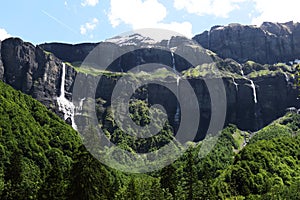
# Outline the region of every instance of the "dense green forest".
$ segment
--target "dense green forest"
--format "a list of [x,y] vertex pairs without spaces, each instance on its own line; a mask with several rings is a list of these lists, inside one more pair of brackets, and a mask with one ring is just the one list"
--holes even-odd
[[[40,103],[29,96],[23,94],[0,82],[0,199],[118,199],[213,199],[300,199],[300,135],[300,116],[295,113],[288,113],[281,118],[254,134],[238,130],[233,124],[223,130],[219,138],[208,138],[218,140],[212,151],[205,157],[199,156],[202,143],[189,143],[189,147],[185,154],[172,164],[160,170],[146,174],[126,174],[105,166],[90,155],[83,145],[82,139],[76,131]],[[119,129],[105,122],[107,135],[115,142],[132,151],[143,151],[142,144],[125,136],[118,135]],[[131,108],[132,117],[139,123],[147,123],[148,118],[146,104],[141,101],[134,101]],[[145,142],[148,150],[158,144],[163,145],[172,138],[172,128],[167,125],[162,136]],[[109,122],[110,113],[106,112],[103,119]]]

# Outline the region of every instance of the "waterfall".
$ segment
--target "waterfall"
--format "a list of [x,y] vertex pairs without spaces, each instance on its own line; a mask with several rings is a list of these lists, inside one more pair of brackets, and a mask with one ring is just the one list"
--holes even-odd
[[83,101],[87,98],[82,98],[80,101],[79,105],[78,110],[82,110],[83,108]]
[[79,104],[78,106],[75,106],[75,115],[83,115],[81,114],[83,113],[79,112],[83,110],[83,106],[84,100],[86,100],[85,96],[84,98],[80,99]]
[[170,43],[172,38],[171,36],[167,43],[167,48],[170,49]]
[[178,103],[177,105],[176,112],[174,118],[174,120],[177,124],[179,121],[180,113],[180,109]]
[[241,74],[244,78],[245,77],[244,72],[241,65],[239,65]]
[[175,73],[176,69],[176,66],[174,53],[171,51],[172,61],[172,67]]
[[289,78],[286,72],[283,72],[283,73],[285,77],[286,82],[288,83],[289,82]]
[[[177,123],[179,122],[180,114],[180,109],[178,101],[177,103],[176,112],[174,117],[174,121]],[[177,96],[179,99],[179,88],[180,80],[180,76],[177,76],[176,80],[177,92]]]
[[241,65],[239,65],[240,67],[240,71],[242,75],[246,80],[250,81],[252,90],[253,90],[253,96],[255,105],[256,104],[258,103],[257,96],[256,88],[254,83],[251,79],[247,78],[244,74],[244,72]]
[[77,130],[77,127],[75,123],[74,118],[75,107],[73,103],[68,100],[65,96],[65,77],[66,71],[65,73],[66,68],[65,63],[63,63],[61,80],[60,95],[57,99],[57,102],[59,107],[59,111],[62,111],[64,114],[64,120],[66,120],[69,118],[70,118],[72,123],[72,127],[76,130]]
[[236,83],[234,78],[232,77],[233,84],[235,85],[237,92],[238,90],[238,84]]
[[176,79],[177,87],[177,93],[179,93],[179,85],[180,77],[178,75]]
[[251,86],[253,91],[253,95],[255,104],[257,103],[257,97],[256,88],[254,82],[250,79],[248,80],[251,82]]
[[[171,37],[169,41],[168,39],[167,46],[167,48],[170,49],[172,60],[172,67],[174,72],[176,72],[176,67],[175,56],[173,52],[170,48],[170,45]],[[179,99],[177,100],[177,104],[176,111],[174,117],[174,122],[177,123],[179,122],[180,118],[180,112]],[[176,89],[178,99],[179,97],[179,87],[180,81],[180,77],[177,73],[176,78],[176,83],[177,91]]]
[[176,70],[175,57],[173,52],[170,48],[171,37],[169,41],[168,39],[167,46],[167,48],[170,50],[172,59],[172,67],[175,73]]
[[63,97],[64,99],[65,93],[65,63],[61,64],[63,65],[62,70],[61,84],[60,93],[60,97]]

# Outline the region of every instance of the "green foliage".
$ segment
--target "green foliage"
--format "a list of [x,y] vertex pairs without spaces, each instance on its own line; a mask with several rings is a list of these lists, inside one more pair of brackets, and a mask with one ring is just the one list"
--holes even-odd
[[[217,64],[213,63],[208,64],[206,63],[201,65],[194,67],[196,68],[189,68],[189,69],[182,72],[182,75],[183,73],[184,77],[191,78],[208,77],[221,77],[221,75],[225,75],[226,77],[225,73],[228,71],[219,71]],[[227,73],[231,74],[230,72]]]
[[300,64],[299,64],[295,66],[296,72],[296,83],[297,81],[296,85],[300,88]]
[[[245,141],[248,137],[248,133],[240,131],[235,125],[230,125],[221,132],[220,137],[210,137],[196,144],[191,142],[185,153],[175,162],[161,170],[146,174],[125,174],[104,166],[87,152],[78,134],[58,117],[49,111],[40,103],[0,82],[0,199],[110,199],[114,200],[141,199],[299,199],[300,173],[300,138],[299,134],[300,126],[300,115],[289,113],[268,126],[257,132],[245,147]],[[150,122],[159,127],[163,127],[161,133],[146,139],[138,138],[122,131],[115,123],[110,107],[97,107],[97,113],[101,116],[100,123],[108,137],[122,148],[134,153],[153,151],[169,143],[174,139],[172,126],[158,120],[164,117],[161,111],[155,110],[151,114],[147,102],[140,100],[132,100],[130,107],[130,116],[136,124],[143,126],[149,124],[151,115],[157,116]],[[212,143],[216,142],[212,150],[206,155],[207,149],[205,142]],[[129,158],[124,158],[124,162],[130,162]],[[147,135],[147,131],[138,134]],[[99,100],[101,105],[106,103]]]
[[118,184],[120,175],[105,167],[91,156],[82,145],[82,141],[78,134],[67,124],[54,114],[46,109],[42,104],[28,96],[23,94],[0,82],[0,170],[0,199],[103,199],[112,199],[123,183]]
[[246,76],[250,77],[248,78],[254,78],[266,76],[276,76],[281,72],[277,71],[263,70],[259,70],[261,71],[256,71],[252,72]]
[[[143,129],[141,133],[128,127],[125,132],[118,126],[114,120],[110,107],[108,107],[102,116],[103,120],[102,124],[104,132],[106,132],[108,137],[111,138],[111,141],[118,145],[118,146],[130,151],[143,153],[144,152],[154,151],[166,144],[170,142],[173,138],[173,130],[171,126],[167,122],[165,123],[159,119],[166,118],[161,110],[157,109],[154,110],[153,113],[150,113],[147,103],[141,100],[132,100],[129,107],[130,116],[133,121],[138,125],[143,127],[150,123],[150,114],[153,116],[151,120],[151,124],[157,127],[157,130],[161,130],[160,133],[148,138],[140,138],[133,136],[138,133],[141,136],[149,136],[150,134],[149,129]],[[126,120],[123,124],[127,124]]]
[[260,140],[269,140],[273,138],[280,137],[286,136],[284,137],[292,136],[292,131],[286,126],[276,123],[275,124],[271,124],[271,125],[266,127],[261,130],[255,135],[253,137],[250,142],[250,143],[254,143]]
[[[293,194],[288,188],[291,186],[295,187],[299,186],[300,172],[299,152],[300,148],[300,136],[292,134],[295,133],[290,127],[295,127],[295,124],[299,124],[299,115],[295,114],[288,114],[288,115],[260,131],[251,139],[250,144],[245,147],[235,158],[234,163],[226,169],[222,171],[221,175],[215,180],[214,189],[227,188],[223,191],[225,196],[242,196],[247,197],[250,199],[273,199],[277,196],[285,198],[283,194],[287,193],[294,199],[299,198],[299,193],[297,192]],[[298,130],[294,130],[298,133],[299,129],[298,125]]]
[[68,172],[71,166],[73,158],[73,153],[81,143],[79,136],[72,128],[67,125],[54,114],[49,111],[41,104],[30,97],[19,92],[0,82],[0,131],[1,163],[2,181],[0,182],[2,199],[22,199],[26,197],[27,199],[46,198],[61,199],[61,196],[65,195],[66,189],[68,185]]

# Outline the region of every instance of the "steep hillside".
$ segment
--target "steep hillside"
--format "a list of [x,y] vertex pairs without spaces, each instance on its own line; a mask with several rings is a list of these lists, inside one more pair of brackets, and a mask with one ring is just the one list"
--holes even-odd
[[289,114],[261,130],[250,140],[250,144],[245,147],[238,155],[236,155],[233,163],[221,172],[219,177],[213,181],[212,187],[215,193],[219,198],[232,197],[232,198],[239,196],[242,200],[242,196],[252,199],[299,199],[300,195],[299,191],[300,181],[300,171],[299,152],[300,148],[299,143],[300,139],[299,135],[300,131],[300,116],[296,114],[290,113]]
[[[114,193],[118,191],[118,186],[112,187],[118,179],[112,170],[109,171],[88,153],[82,145],[82,141],[78,133],[57,116],[40,103],[31,97],[13,89],[0,81],[0,169],[0,199],[86,199],[97,199],[113,197]],[[102,179],[106,179],[104,183],[98,184]]]

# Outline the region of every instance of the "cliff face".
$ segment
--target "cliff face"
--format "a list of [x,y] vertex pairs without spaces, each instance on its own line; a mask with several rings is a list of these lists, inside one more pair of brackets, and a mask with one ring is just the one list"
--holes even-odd
[[278,118],[286,113],[286,108],[295,106],[299,108],[300,102],[297,98],[299,93],[294,87],[292,82],[287,82],[283,74],[278,76],[262,77],[257,78],[253,79],[256,89],[257,103],[254,102],[253,88],[248,80],[240,79],[234,80],[238,84],[237,88],[233,83],[232,85],[232,80],[225,81],[227,94],[227,123],[236,124],[244,130],[248,130],[255,131],[265,126],[271,122],[275,119]]
[[[64,112],[70,112],[66,109],[62,110],[58,107],[57,98],[61,96],[62,83],[64,86],[64,97],[71,101],[74,82],[77,76],[83,76],[84,83],[85,88],[82,92],[82,97],[85,97],[85,92],[92,91],[97,82],[97,78],[94,76],[76,72],[74,68],[68,65],[63,65],[63,62],[68,61],[82,60],[84,55],[90,52],[91,44],[90,47],[76,46],[71,47],[73,52],[78,52],[83,57],[69,56],[63,52],[68,50],[57,47],[57,51],[63,51],[59,55],[61,59],[37,46],[24,42],[19,39],[14,38],[5,40],[1,44],[0,75],[1,80],[21,91],[32,96],[63,117]],[[227,108],[226,121],[225,125],[230,123],[235,124],[241,129],[254,131],[259,129],[281,116],[286,112],[286,108],[291,107],[300,108],[300,103],[298,97],[298,89],[294,85],[295,81],[291,75],[287,78],[283,73],[279,73],[272,75],[264,75],[249,79],[242,77],[239,64],[213,57],[221,63],[226,73],[230,70],[232,74],[237,74],[234,79],[228,76],[222,78],[225,85],[227,100]],[[165,42],[162,47],[157,50],[142,49],[136,52],[132,52],[125,54],[118,60],[111,65],[113,71],[125,71],[144,62],[152,62],[163,63],[172,67],[175,61],[177,70],[181,71],[187,69],[188,64],[184,59],[179,56],[172,59],[171,53],[163,49],[167,47]],[[168,113],[168,118],[172,125],[176,126],[174,119],[177,107],[177,99],[165,87],[158,85],[150,85],[133,96],[135,98],[146,99],[147,97],[150,104],[159,103],[163,105]],[[201,112],[201,116],[199,132],[197,137],[200,139],[207,128],[211,115],[211,106],[209,94],[203,79],[199,78],[188,78],[199,101],[199,105]],[[101,105],[105,110],[110,104],[111,94],[116,83],[120,77],[107,75],[102,78],[97,87],[96,98],[101,98],[105,102]],[[106,49],[111,48],[116,53],[125,52],[133,46],[127,46],[121,47],[116,44],[106,42],[102,44]],[[187,45],[186,51],[190,52],[189,55],[196,51],[207,53],[206,50],[196,48],[192,45]],[[263,66],[257,65],[250,69],[243,65],[244,72],[247,74],[259,69]],[[168,45],[172,44],[172,47],[176,47],[176,51],[181,52],[180,44],[174,39]],[[176,79],[165,78],[165,81],[176,85]],[[104,59],[103,63],[108,62],[105,58],[113,55],[99,54]],[[65,81],[62,82],[63,67],[65,67]],[[50,44],[46,50],[54,49]],[[251,81],[253,81],[255,88],[255,94]],[[256,94],[257,102],[253,101]],[[67,57],[62,62],[63,56]],[[255,30],[261,32],[260,28]],[[70,109],[73,106],[67,105]],[[66,120],[71,123],[70,119]],[[119,69],[122,65],[123,69]]]
[[[251,80],[255,83],[257,103],[254,100],[254,92],[250,81],[243,78],[237,78],[233,80],[229,77],[224,77],[223,80],[225,86],[227,102],[227,109],[225,125],[232,124],[237,125],[240,129],[245,130],[256,131],[260,129],[286,113],[286,109],[290,107],[300,108],[300,101],[297,99],[299,92],[294,86],[294,80],[290,79],[288,82],[283,74],[279,74],[275,76],[258,77]],[[143,99],[147,99],[150,105],[157,104],[162,104],[168,114],[168,119],[172,125],[175,125],[174,116],[176,115],[177,101],[175,97],[166,87],[159,85],[150,85],[144,88],[144,92],[133,97]],[[198,99],[201,118],[199,123],[198,140],[202,137],[202,133],[207,131],[211,116],[211,102],[210,95],[202,78],[190,78],[188,80],[193,88]],[[97,91],[97,98],[100,98],[106,102],[106,105],[110,105],[111,94],[117,81],[110,78],[104,78],[98,86]],[[170,84],[176,86],[176,79],[166,81]],[[182,98],[189,98],[182,96],[178,95]],[[179,94],[181,93],[179,86]]]
[[70,62],[83,61],[91,50],[92,50],[98,45],[94,43],[86,43],[74,45],[70,44],[56,43],[45,43],[38,46],[40,47],[46,51],[49,52],[54,53],[56,56],[58,58],[65,61],[66,62]]
[[[172,37],[169,41],[165,40],[158,42],[137,34],[134,34],[125,39],[120,37],[113,38],[103,42],[93,44],[89,43],[77,44],[77,45],[57,43],[46,43],[37,46],[48,52],[50,52],[62,61],[72,63],[76,65],[81,64],[96,46],[97,49],[95,59],[93,62],[98,64],[100,69],[102,66],[104,70],[108,66],[110,71],[119,72],[125,72],[138,65],[149,63],[160,63],[168,66],[172,66],[174,61],[176,62],[176,71],[183,71],[193,66],[181,56],[178,55],[190,56],[188,60],[193,60],[199,64],[209,62],[206,58],[218,59],[211,55],[208,56],[209,52],[205,49],[194,48],[196,42],[192,43],[187,39],[180,37]],[[198,58],[192,57],[194,54],[203,55]],[[170,48],[174,48],[174,54],[172,55],[169,50]]]
[[273,64],[279,62],[285,62],[294,61],[295,59],[299,59],[300,51],[300,24],[291,22],[283,23],[277,23],[265,22],[260,27],[254,26],[246,26],[238,24],[231,24],[227,26],[213,26],[210,31],[206,31],[201,34],[195,36],[193,39],[205,48],[209,49],[216,53],[223,58],[231,58],[239,62],[244,62],[251,60],[263,64]]
[[[1,80],[2,80],[16,89],[32,96],[41,102],[49,108],[54,109],[56,104],[55,100],[60,94],[61,75],[62,73],[62,62],[54,56],[45,52],[40,47],[24,42],[17,38],[11,38],[2,42],[1,49],[0,76]],[[74,69],[68,68],[66,80],[66,91],[71,93],[71,85],[76,74]]]

